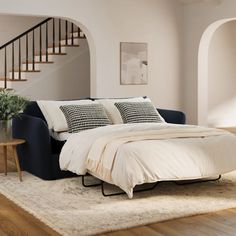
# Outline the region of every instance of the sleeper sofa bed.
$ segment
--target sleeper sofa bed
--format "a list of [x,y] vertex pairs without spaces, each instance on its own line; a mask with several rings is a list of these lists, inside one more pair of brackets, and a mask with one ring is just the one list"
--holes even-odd
[[[66,141],[60,141],[56,140],[51,136],[45,119],[36,101],[31,101],[27,106],[23,113],[18,117],[13,120],[13,137],[18,138],[25,139],[26,143],[17,147],[17,150],[19,157],[21,169],[26,171],[45,180],[52,180],[69,177],[76,176],[72,172],[66,171],[62,171],[59,166],[59,157],[61,149]],[[181,124],[185,124],[185,114],[180,111],[161,109],[157,109],[160,114],[168,123]]]

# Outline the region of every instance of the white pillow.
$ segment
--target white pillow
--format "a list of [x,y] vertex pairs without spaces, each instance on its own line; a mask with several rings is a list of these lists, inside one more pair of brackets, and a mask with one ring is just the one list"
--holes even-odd
[[[138,97],[134,97],[136,98],[127,98],[109,99],[100,99],[95,101],[97,101],[103,105],[105,109],[109,119],[111,120],[113,124],[122,124],[123,122],[122,118],[119,111],[115,105],[113,104],[120,102],[150,102],[152,101],[148,98]],[[162,118],[158,112],[157,112],[162,120],[164,122],[165,122],[163,118]]]
[[67,131],[68,129],[68,127],[67,122],[63,113],[60,108],[60,106],[69,105],[84,105],[98,103],[98,102],[85,99],[87,100],[83,100],[63,101],[47,101],[43,100],[37,101],[37,103],[41,110],[47,122],[49,129],[51,129],[56,132],[60,132]]

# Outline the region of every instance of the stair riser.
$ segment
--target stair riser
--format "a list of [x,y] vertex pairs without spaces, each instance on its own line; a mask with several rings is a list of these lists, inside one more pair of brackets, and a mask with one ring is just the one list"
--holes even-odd
[[64,45],[78,45],[79,44],[79,40],[80,39],[76,38],[73,40],[73,44],[72,44],[72,40],[70,39],[67,40],[67,44],[66,44],[66,40],[61,40],[61,45],[63,46]]
[[[83,32],[80,32],[79,38],[83,38],[85,36]],[[74,37],[78,37],[78,32],[74,32],[73,35]],[[70,36],[72,36],[72,33],[70,33]]]
[[[34,65],[30,63],[29,65],[28,63],[28,70],[33,70],[33,66]],[[34,68],[35,70],[39,70],[40,69],[40,65],[39,64],[35,64],[34,66],[36,67]],[[27,65],[26,64],[22,64],[22,68],[20,69],[24,70],[27,70]]]
[[[61,47],[61,53],[65,53],[66,52],[66,48],[65,47]],[[59,53],[60,52],[59,47],[56,47],[55,49],[55,53]],[[48,53],[53,53],[53,48],[48,48]]]
[[[14,72],[14,79],[19,79],[19,72]],[[25,72],[21,72],[21,79],[26,79],[26,77],[27,77]],[[13,72],[10,72],[9,74],[9,78],[12,79],[13,77]]]
[[[53,55],[48,55],[48,61],[53,61]],[[45,62],[46,60],[46,55],[42,55],[42,61]],[[35,56],[35,61],[40,61],[40,56]]]
[[[4,88],[4,81],[0,81],[0,88]],[[8,86],[8,88],[11,88],[11,86]]]

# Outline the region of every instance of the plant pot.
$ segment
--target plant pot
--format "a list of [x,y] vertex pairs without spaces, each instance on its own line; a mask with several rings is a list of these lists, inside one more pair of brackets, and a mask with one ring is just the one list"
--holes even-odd
[[4,142],[8,141],[12,139],[12,120],[0,120],[0,142]]

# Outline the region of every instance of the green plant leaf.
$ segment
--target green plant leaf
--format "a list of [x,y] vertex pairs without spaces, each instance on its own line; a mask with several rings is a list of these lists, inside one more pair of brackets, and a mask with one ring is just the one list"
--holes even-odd
[[20,112],[24,110],[29,101],[28,99],[23,97],[16,94],[13,91],[3,90],[1,91],[0,92],[0,120],[9,120],[18,115],[19,115]]

